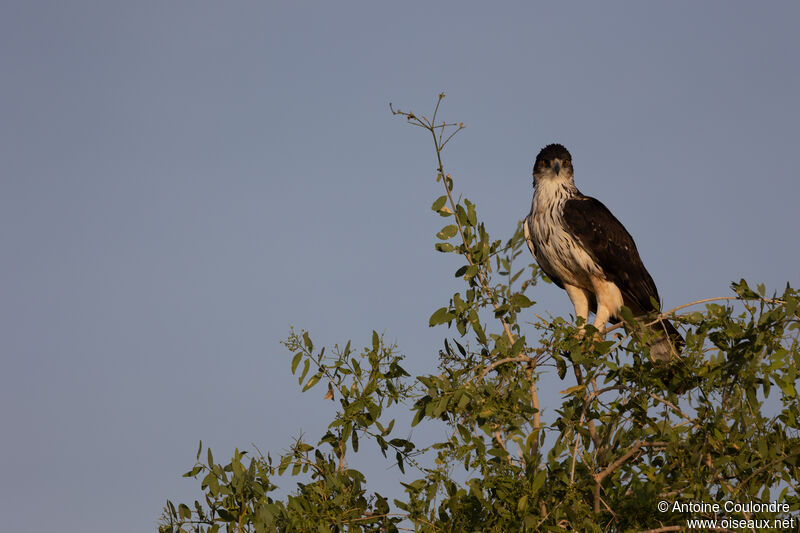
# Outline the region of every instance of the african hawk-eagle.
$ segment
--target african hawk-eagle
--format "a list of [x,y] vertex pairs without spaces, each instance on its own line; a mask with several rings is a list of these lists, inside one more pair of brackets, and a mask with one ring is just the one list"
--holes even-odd
[[[575,309],[576,316],[587,320],[589,311],[595,313],[594,327],[603,329],[610,318],[618,318],[621,307],[626,306],[641,320],[651,321],[657,310],[653,302],[660,302],[658,292],[652,278],[643,264],[632,237],[624,227],[600,201],[582,194],[575,186],[572,159],[568,150],[560,144],[550,144],[541,150],[536,159],[533,171],[534,192],[531,210],[524,222],[524,234],[530,249],[540,267],[554,283],[566,291]],[[649,327],[660,336],[649,342],[651,355],[654,359],[669,360],[671,355],[679,355],[684,340],[675,327],[665,318]]]

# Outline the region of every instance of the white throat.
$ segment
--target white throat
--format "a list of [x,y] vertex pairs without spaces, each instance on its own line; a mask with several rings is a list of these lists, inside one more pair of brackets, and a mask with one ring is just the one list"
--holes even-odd
[[559,177],[555,179],[551,177],[536,180],[534,188],[534,192],[531,211],[533,215],[541,214],[545,211],[550,211],[557,206],[559,214],[564,202],[578,193],[577,189],[572,178],[565,175],[563,178]]

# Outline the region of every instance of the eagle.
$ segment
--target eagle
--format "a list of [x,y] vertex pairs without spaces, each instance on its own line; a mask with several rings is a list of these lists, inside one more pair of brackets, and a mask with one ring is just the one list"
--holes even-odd
[[685,341],[676,328],[665,318],[651,324],[660,304],[660,298],[654,281],[642,262],[633,238],[618,219],[597,199],[583,195],[574,184],[574,169],[570,152],[562,144],[550,144],[542,149],[536,158],[533,170],[534,193],[530,212],[524,222],[524,234],[528,245],[541,270],[557,285],[566,291],[574,307],[576,316],[588,323],[589,311],[595,314],[594,327],[601,331],[610,318],[619,318],[622,306],[628,307],[636,319],[653,331],[649,345],[651,358],[668,362],[672,356],[679,356]]

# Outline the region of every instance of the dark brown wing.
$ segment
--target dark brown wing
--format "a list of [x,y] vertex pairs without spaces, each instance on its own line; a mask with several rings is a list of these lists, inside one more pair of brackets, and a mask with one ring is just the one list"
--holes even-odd
[[579,195],[565,202],[563,212],[563,217],[566,227],[601,268],[608,280],[616,284],[622,293],[624,305],[628,306],[636,316],[655,310],[650,298],[660,301],[657,289],[650,275],[643,264],[632,237],[604,204],[593,198]]

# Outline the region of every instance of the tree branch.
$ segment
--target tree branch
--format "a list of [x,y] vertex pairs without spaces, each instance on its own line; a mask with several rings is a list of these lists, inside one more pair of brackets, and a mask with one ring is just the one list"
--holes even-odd
[[594,477],[598,482],[601,482],[617,468],[644,447],[665,447],[668,443],[662,441],[652,442],[647,442],[639,440],[624,454],[599,473],[595,474]]

